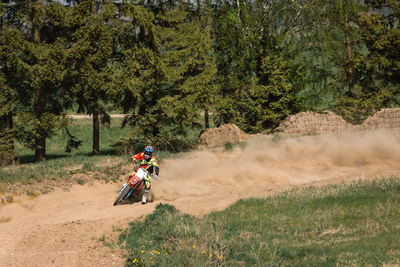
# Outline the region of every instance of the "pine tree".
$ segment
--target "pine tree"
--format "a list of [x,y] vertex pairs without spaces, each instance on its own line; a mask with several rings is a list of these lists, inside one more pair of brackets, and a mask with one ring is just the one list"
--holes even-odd
[[381,101],[371,92],[376,91],[377,81],[367,69],[371,66],[371,54],[364,37],[365,33],[360,23],[360,19],[369,13],[370,8],[365,1],[349,0],[341,1],[333,0],[329,1],[317,1],[307,10],[308,14],[304,18],[307,22],[308,26],[304,28],[299,39],[302,51],[297,60],[302,66],[306,73],[309,84],[301,93],[306,109],[318,110],[331,109],[348,121],[356,124],[360,123],[379,108]]
[[79,107],[77,112],[85,112],[92,115],[93,119],[93,139],[92,154],[97,156],[100,152],[100,118],[104,122],[109,122],[109,116],[104,106],[108,101],[108,91],[111,87],[112,75],[110,61],[113,49],[112,24],[114,18],[116,14],[115,6],[106,2],[99,3],[92,1],[82,1],[74,7],[68,17],[68,23],[71,33],[71,42],[70,47],[67,52],[67,63],[69,66],[69,75],[72,84],[71,95],[75,100]]
[[[6,165],[14,161],[14,136],[13,117],[13,113],[16,103],[16,99],[13,93],[15,93],[6,83],[4,71],[5,71],[6,55],[3,48],[6,44],[0,40],[0,106],[0,166]],[[1,26],[0,31],[0,35],[4,35],[8,29],[8,25],[6,23],[3,18],[6,12],[6,7],[2,5],[0,7],[0,22]]]
[[2,48],[4,52],[2,73],[4,74],[5,84],[18,99],[18,105],[16,127],[18,131],[17,136],[24,144],[35,151],[35,161],[45,160],[46,155],[46,138],[50,137],[55,134],[56,129],[65,125],[65,120],[61,119],[62,107],[63,82],[65,71],[63,60],[64,43],[62,38],[58,39],[60,35],[59,26],[63,19],[64,7],[59,3],[38,1],[13,1],[8,3],[6,22],[10,26],[2,32]]
[[193,101],[200,109],[204,110],[204,128],[206,129],[210,127],[210,121],[209,114],[213,109],[219,94],[219,88],[216,83],[216,76],[217,72],[215,56],[213,46],[214,40],[212,34],[212,10],[211,1],[202,2],[198,0],[194,8],[189,14],[189,18],[193,26],[192,34],[195,39],[191,41],[193,43],[191,48],[193,60],[192,66],[187,78],[183,85],[184,91],[188,91],[193,97]]
[[386,107],[395,107],[400,105],[400,52],[398,48],[400,47],[400,2],[390,1],[379,1],[378,3],[372,2],[370,9],[374,8],[375,12],[366,12],[361,14],[358,21],[358,24],[362,33],[362,39],[368,52],[359,60],[359,71],[361,78],[361,83],[363,89],[361,93],[365,101],[371,101],[372,110],[376,110]]
[[222,98],[217,107],[219,118],[219,123],[235,123],[243,130],[251,132],[269,131],[288,115],[297,112],[299,108],[297,94],[302,83],[300,74],[295,63],[291,59],[290,40],[289,35],[297,22],[299,10],[297,10],[291,1],[247,1],[242,0],[234,2],[226,1],[218,1],[215,10],[215,18],[216,52],[218,72],[218,78],[221,88]]
[[13,110],[16,100],[13,96],[10,88],[6,86],[4,76],[1,72],[0,74],[0,166],[9,164],[14,161],[15,156],[14,153],[14,137],[15,133],[13,125],[13,120],[12,116]]
[[[214,84],[214,77],[216,73],[215,61],[212,57],[212,42],[209,22],[202,20],[200,7],[195,7],[189,2],[187,3],[181,3],[178,6],[165,8],[164,12],[159,14],[157,18],[161,21],[157,26],[157,36],[160,41],[159,53],[166,79],[162,81],[162,86],[166,89],[159,101],[159,110],[164,112],[166,121],[163,135],[173,137],[177,133],[183,133],[184,126],[193,126],[199,119],[199,109],[206,111],[212,106],[213,99],[216,94],[216,88]],[[176,124],[175,131],[170,129],[166,132],[167,126]]]
[[125,9],[130,31],[135,33],[134,37],[129,36],[132,42],[125,42],[124,62],[120,76],[124,82],[122,86],[123,90],[118,94],[122,96],[121,106],[124,106],[124,111],[132,114],[125,122],[133,126],[132,139],[137,143],[150,143],[159,147],[176,149],[181,146],[179,139],[184,136],[186,127],[196,126],[199,122],[199,111],[208,107],[212,101],[211,97],[214,93],[213,81],[215,72],[215,65],[211,55],[211,37],[209,27],[195,18],[196,10],[191,2],[161,2],[144,5],[132,5]]

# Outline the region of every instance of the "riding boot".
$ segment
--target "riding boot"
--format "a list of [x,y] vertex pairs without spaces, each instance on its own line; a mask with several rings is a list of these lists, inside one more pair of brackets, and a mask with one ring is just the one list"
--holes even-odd
[[147,198],[149,191],[150,190],[144,190],[144,192],[142,198],[142,204],[145,204],[147,202]]

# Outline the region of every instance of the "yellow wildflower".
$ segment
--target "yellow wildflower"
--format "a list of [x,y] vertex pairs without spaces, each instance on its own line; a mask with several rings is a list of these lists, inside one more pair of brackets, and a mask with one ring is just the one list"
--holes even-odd
[[193,244],[193,248],[196,248],[195,244]]

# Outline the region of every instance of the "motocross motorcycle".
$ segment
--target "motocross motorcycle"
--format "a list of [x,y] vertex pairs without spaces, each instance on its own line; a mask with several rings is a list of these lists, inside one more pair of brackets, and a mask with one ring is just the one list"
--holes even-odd
[[[118,198],[114,201],[114,206],[118,205],[121,201],[122,200],[127,199],[125,200],[138,198],[142,196],[145,187],[145,183],[144,178],[147,176],[151,176],[147,170],[140,166],[138,170],[136,172],[134,176],[130,177],[127,183],[125,183],[120,191]],[[149,192],[152,193],[152,191]]]

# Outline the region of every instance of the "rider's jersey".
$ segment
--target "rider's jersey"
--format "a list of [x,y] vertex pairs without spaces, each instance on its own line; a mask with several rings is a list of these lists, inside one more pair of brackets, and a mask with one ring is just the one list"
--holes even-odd
[[158,175],[158,173],[159,167],[156,159],[153,155],[150,159],[151,160],[146,160],[144,156],[144,152],[142,152],[138,154],[133,156],[132,157],[133,160],[138,160],[141,166],[142,167],[147,170],[148,169],[152,166],[154,166],[156,170],[156,174]]

